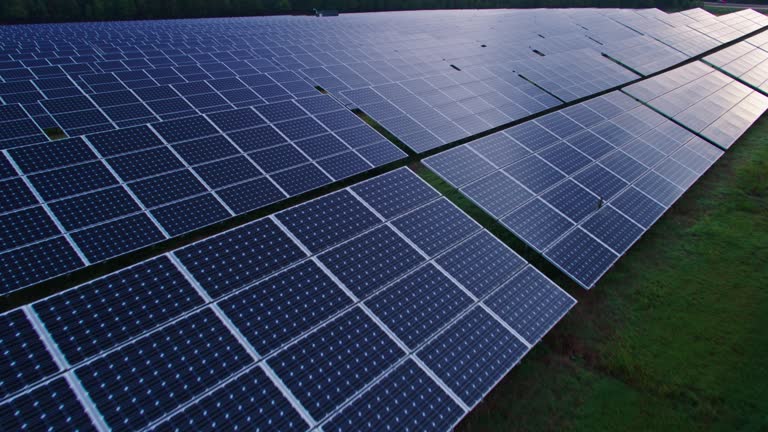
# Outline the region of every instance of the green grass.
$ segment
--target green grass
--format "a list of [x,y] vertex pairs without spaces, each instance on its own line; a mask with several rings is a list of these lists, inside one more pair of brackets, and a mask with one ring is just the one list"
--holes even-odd
[[[633,431],[679,430],[768,431],[768,220],[768,117],[764,117],[715,164],[589,293],[581,291],[484,214],[478,216],[481,222],[580,300],[568,316],[535,348],[459,426],[460,431],[601,431],[610,430]],[[422,168],[419,173],[473,216],[482,212],[442,181]]]

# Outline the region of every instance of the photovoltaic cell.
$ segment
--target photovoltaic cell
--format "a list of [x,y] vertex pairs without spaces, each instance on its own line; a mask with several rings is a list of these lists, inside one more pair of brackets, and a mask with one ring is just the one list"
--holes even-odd
[[276,215],[277,219],[312,252],[316,253],[328,247],[335,245],[375,226],[381,222],[366,206],[345,190],[337,193],[331,194],[298,206],[293,207]]
[[64,237],[57,237],[52,239],[36,243],[8,252],[0,254],[0,285],[5,293],[67,272],[82,266],[83,262],[69,243]]
[[393,218],[439,197],[438,193],[418,178],[414,173],[406,169],[400,169],[351,187],[351,189],[376,211],[388,219]]
[[364,298],[379,288],[420,264],[424,259],[416,250],[387,226],[382,226],[324,253],[319,256],[320,261],[333,272],[348,289],[359,298]]
[[[0,354],[0,364],[3,368],[0,372],[0,397],[5,398],[57,372],[60,370],[22,310],[18,309],[0,316],[0,340],[3,348]],[[5,426],[10,424],[4,422]]]
[[262,219],[178,250],[174,254],[208,293],[211,297],[215,298],[247,285],[288,265],[305,257],[305,255],[282,230],[269,219]]
[[203,304],[202,298],[166,256],[162,256],[118,272],[79,287],[48,298],[34,304],[35,311],[70,364],[76,364],[94,355],[107,350],[164,324],[183,313]]
[[250,364],[254,361],[210,309],[205,309],[200,312],[191,315],[77,368],[75,372],[108,425],[113,428],[140,428],[186,402]]
[[327,423],[323,424],[323,430],[336,432],[353,431],[407,430],[431,431],[448,430],[464,415],[462,410],[413,360],[407,360],[364,393]]
[[180,431],[192,429],[210,429],[225,428],[231,430],[264,430],[303,431],[309,427],[295,409],[260,368],[256,367],[239,376],[152,429],[158,431]]
[[366,306],[402,341],[413,350],[472,304],[472,299],[432,264],[428,264],[399,280],[365,302]]
[[591,288],[602,275],[619,257],[607,248],[582,230],[578,228],[572,231],[544,254],[556,265],[562,269],[585,288]]
[[229,319],[260,355],[265,356],[270,354],[353,303],[352,300],[312,261],[306,261],[301,263],[222,300],[219,305]]
[[405,235],[408,239],[429,256],[433,256],[477,231],[481,228],[464,213],[445,199],[440,199],[401,217],[393,221],[392,225]]
[[480,307],[475,307],[433,340],[417,353],[418,357],[456,394],[470,407],[474,406],[520,359],[528,350],[526,346],[502,325]]
[[4,427],[14,430],[58,430],[93,431],[97,430],[64,378],[58,378],[16,398],[0,404],[0,418],[3,422]]
[[160,241],[166,238],[145,213],[127,217],[72,233],[71,236],[88,260],[92,262],[98,262]]
[[[314,332],[294,345],[266,361],[314,418],[323,418],[351,396],[356,391],[360,390],[404,355],[395,342],[359,308],[354,308]],[[349,370],[355,372],[348,374],[325,374],[325,370]]]
[[484,302],[493,312],[503,320],[529,343],[534,344],[556,323],[563,317],[576,301],[531,266],[528,266],[491,295]]

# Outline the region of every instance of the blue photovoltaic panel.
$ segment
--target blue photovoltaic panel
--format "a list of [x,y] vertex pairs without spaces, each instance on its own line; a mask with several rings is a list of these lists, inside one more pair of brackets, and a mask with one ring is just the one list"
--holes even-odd
[[277,214],[277,219],[305,246],[311,251],[315,253],[348,239],[381,223],[380,219],[348,191],[344,190],[292,208]]
[[67,166],[91,160],[97,159],[97,155],[93,152],[81,138],[72,138],[44,144],[22,147],[9,150],[11,156],[22,171],[26,174]]
[[380,166],[406,157],[406,154],[398,148],[387,141],[381,141],[363,147],[359,147],[355,150],[371,164],[375,166]]
[[0,212],[5,212],[37,204],[38,201],[22,179],[18,178],[0,182]]
[[301,118],[286,121],[275,124],[275,127],[286,136],[289,140],[297,140],[325,133],[328,131],[323,126],[311,117],[303,117]]
[[319,255],[320,261],[333,272],[348,289],[359,298],[364,298],[379,288],[418,265],[425,260],[420,254],[388,226],[382,226],[350,241]]
[[2,215],[0,215],[0,226],[7,227],[4,231],[0,231],[0,250],[4,251],[10,249],[21,246],[39,240],[47,238],[60,234],[59,230],[43,208],[39,206],[28,209]]
[[566,180],[540,196],[542,199],[573,221],[577,223],[590,214],[598,210],[601,204],[600,197],[594,195],[571,180]]
[[257,106],[256,110],[270,122],[277,122],[289,120],[307,116],[307,113],[294,103],[290,101],[273,103]]
[[637,224],[623,215],[612,207],[606,206],[597,212],[582,225],[583,229],[595,237],[621,256],[642,234],[644,230]]
[[170,173],[148,178],[129,184],[129,188],[146,207],[150,208],[170,202],[175,201],[198,194],[206,192],[207,188],[201,183],[191,171],[187,170],[181,170]]
[[567,141],[571,146],[585,154],[592,159],[597,159],[614,150],[615,147],[603,139],[599,137],[590,131],[584,131],[568,138]]
[[312,261],[305,261],[221,301],[219,306],[235,326],[261,356],[267,356],[318,324],[329,318],[344,308],[352,304],[352,300]]
[[366,301],[365,305],[404,343],[411,349],[415,348],[471,305],[472,299],[432,264],[427,265],[406,276]]
[[233,110],[210,114],[208,115],[208,119],[222,131],[227,132],[258,126],[264,124],[265,122],[256,112],[249,108],[242,108],[244,109]]
[[336,131],[335,134],[352,148],[358,148],[381,142],[387,140],[383,136],[367,125],[363,125],[358,127]]
[[634,186],[661,204],[668,207],[672,205],[682,194],[684,191],[660,175],[654,172],[649,172],[635,183]]
[[118,186],[50,203],[49,207],[66,230],[72,230],[84,227],[139,211],[140,207],[125,189]]
[[[0,316],[0,344],[3,348],[0,352],[0,398],[5,398],[59,371],[58,367],[30,322],[27,319],[23,311],[19,309]],[[9,425],[4,422],[5,428]]]
[[443,269],[468,290],[477,297],[483,297],[509,278],[527,263],[513,251],[496,239],[486,230],[475,235],[455,248],[440,256],[436,261]]
[[492,174],[462,188],[462,192],[473,201],[486,211],[495,217],[500,218],[515,209],[535,195],[529,191],[520,184],[502,171],[497,171]]
[[95,281],[35,303],[33,307],[53,339],[70,364],[75,364],[153,329],[190,310],[203,304],[202,298],[167,257],[162,256],[107,276]]
[[433,256],[481,229],[479,225],[446,199],[440,199],[401,217],[391,223],[420,249],[428,255]]
[[228,134],[229,138],[244,152],[249,152],[274,146],[286,143],[286,139],[269,124],[264,126],[247,129],[234,132]]
[[463,411],[459,405],[413,361],[409,359],[387,375],[321,427],[326,432],[346,432],[394,430],[435,431],[450,430],[463,415]]
[[223,429],[230,430],[263,430],[300,431],[307,430],[308,425],[281,392],[269,379],[261,368],[255,367],[244,373],[155,427],[152,429],[159,432],[183,431],[193,429],[200,430],[204,429],[209,430]]
[[604,200],[610,200],[618,193],[624,189],[628,184],[620,178],[598,164],[593,164],[588,167],[573,177],[577,182],[595,195]]
[[166,231],[169,235],[174,236],[200,228],[212,224],[232,216],[226,209],[211,193],[201,195],[156,208],[150,211],[152,215]]
[[107,161],[117,174],[126,182],[135,180],[179,169],[184,168],[184,164],[177,158],[169,148],[165,147],[157,148],[110,158]]
[[[314,418],[323,418],[345,401],[405,355],[395,342],[370,318],[359,308],[355,308],[318,329],[313,333],[271,358],[267,362],[296,397]],[[343,374],[325,373],[332,370],[349,371]]]
[[584,128],[560,112],[555,112],[536,119],[536,123],[544,127],[548,131],[561,138],[565,138],[574,134],[584,129]]
[[219,133],[215,127],[203,116],[196,116],[156,123],[152,126],[167,143],[174,143],[207,136],[214,135]]
[[47,201],[95,190],[118,184],[119,182],[101,160],[87,163],[39,173],[28,177],[30,181],[42,198]]
[[206,164],[195,166],[193,169],[202,179],[208,186],[215,189],[236,183],[260,177],[262,173],[246,156],[235,156],[235,157],[224,159]]
[[130,152],[161,146],[164,144],[147,126],[139,126],[137,127],[127,128],[90,135],[86,138],[93,145],[102,157],[108,157]]
[[14,290],[73,270],[82,266],[83,262],[69,243],[64,237],[56,237],[56,238],[36,243],[8,252],[0,254],[0,286],[3,294]]
[[576,301],[552,282],[529,265],[491,295],[483,301],[486,305],[529,343],[534,344],[538,342],[544,334],[566,314]]
[[591,287],[610,267],[618,258],[616,254],[580,229],[578,228],[572,231],[545,253],[545,256],[585,288]]
[[470,407],[474,406],[520,359],[528,351],[527,347],[501,324],[480,307],[475,307],[417,352],[418,357],[456,394]]
[[437,172],[450,183],[456,187],[460,187],[472,181],[489,174],[495,171],[495,167],[476,153],[466,146],[460,146],[429,158],[424,163]]
[[310,163],[292,168],[271,175],[271,178],[290,196],[294,196],[300,194],[327,184],[331,183],[332,179],[325,174],[315,164]]
[[422,181],[410,170],[403,168],[364,182],[350,188],[375,210],[386,218],[393,218],[417,207],[440,196],[437,192]]
[[239,150],[222,135],[217,135],[186,142],[174,145],[173,148],[188,165],[195,165],[240,154]]
[[591,162],[589,158],[574,148],[564,142],[560,142],[538,153],[541,158],[567,175],[571,175],[583,168]]
[[189,246],[174,252],[175,255],[208,293],[211,297],[215,298],[251,283],[305,257],[305,255],[282,230],[269,219],[262,219]]
[[145,213],[127,217],[72,233],[71,237],[90,262],[98,262],[160,241],[166,238]]
[[318,165],[335,180],[340,180],[365,171],[371,168],[371,165],[364,159],[356,153],[352,151],[349,151],[316,161]]
[[611,202],[611,205],[642,226],[647,229],[663,214],[666,208],[643,193],[633,187],[630,187]]
[[249,156],[263,172],[270,173],[303,164],[309,161],[297,148],[290,144],[286,144],[254,152],[249,154]]
[[310,157],[315,159],[325,157],[343,152],[349,149],[343,142],[333,135],[329,133],[298,141],[293,144],[305,153]]
[[254,361],[210,309],[204,310],[187,317],[81,366],[74,371],[110,428],[137,429],[143,427],[241,370]]
[[501,223],[512,231],[526,242],[537,250],[542,251],[549,245],[571,228],[574,224],[540,199],[536,198],[508,215],[501,220]]
[[287,196],[265,177],[261,177],[247,182],[237,184],[217,191],[217,194],[235,214],[241,214],[256,209],[260,208],[280,200]]
[[7,158],[4,154],[0,154],[0,179],[4,179],[17,176],[18,175],[16,171],[10,163]]
[[90,418],[64,378],[58,378],[16,398],[0,404],[0,416],[4,428],[11,430],[41,430],[56,431],[60,430],[81,431],[97,431],[96,427],[92,423]]
[[502,167],[515,162],[529,155],[531,152],[523,146],[507,135],[503,133],[496,133],[477,140],[467,145],[497,167]]
[[515,163],[504,169],[504,171],[524,186],[533,192],[538,194],[549,188],[563,179],[565,175],[547,163],[542,159],[534,155]]

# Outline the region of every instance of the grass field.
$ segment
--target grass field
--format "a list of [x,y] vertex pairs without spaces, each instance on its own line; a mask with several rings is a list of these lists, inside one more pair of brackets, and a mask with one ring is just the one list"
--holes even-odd
[[642,431],[677,430],[768,431],[768,200],[768,117],[763,118],[713,166],[589,293],[582,290],[561,275],[442,181],[421,167],[416,167],[420,174],[467,211],[479,217],[484,224],[575,296],[580,303],[494,390],[458,427],[465,431]]

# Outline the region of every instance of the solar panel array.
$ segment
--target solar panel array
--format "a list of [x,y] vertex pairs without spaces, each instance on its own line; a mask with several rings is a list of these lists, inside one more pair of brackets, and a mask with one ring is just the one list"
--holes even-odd
[[519,125],[425,159],[425,164],[582,286],[589,289],[724,152],[620,92],[614,92]]
[[163,120],[316,95],[315,85],[320,85],[347,103],[344,91],[374,88],[390,101],[405,96],[408,100],[396,105],[399,120],[387,119],[398,137],[419,151],[488,129],[569,100],[613,87],[637,77],[601,55],[606,54],[626,64],[646,58],[633,69],[649,73],[767,25],[765,17],[753,11],[742,11],[719,18],[703,11],[669,14],[656,10],[581,9],[557,10],[432,11],[343,15],[330,21],[306,17],[281,17],[28,26],[7,26],[0,31],[0,96],[3,104],[20,104],[35,122],[18,123],[14,133],[0,136],[4,147],[47,141],[38,128],[61,127],[70,137]]
[[1,315],[2,373],[0,380],[0,419],[11,429],[143,430],[224,429],[322,430],[447,430],[458,422],[576,302],[569,296],[410,171],[405,167],[193,244]]
[[[11,148],[1,157],[4,164],[0,186],[3,197],[0,224],[3,228],[0,245],[0,283],[3,293],[182,234],[308,191],[404,157],[404,153],[328,95],[319,95],[308,98],[263,104],[254,109],[249,107],[125,128],[47,143]],[[0,107],[0,116],[14,117],[21,109],[17,106]]]
[[724,149],[729,148],[768,108],[768,97],[731,78],[701,62],[695,62],[624,88],[624,92],[642,101],[692,131],[696,132]]

